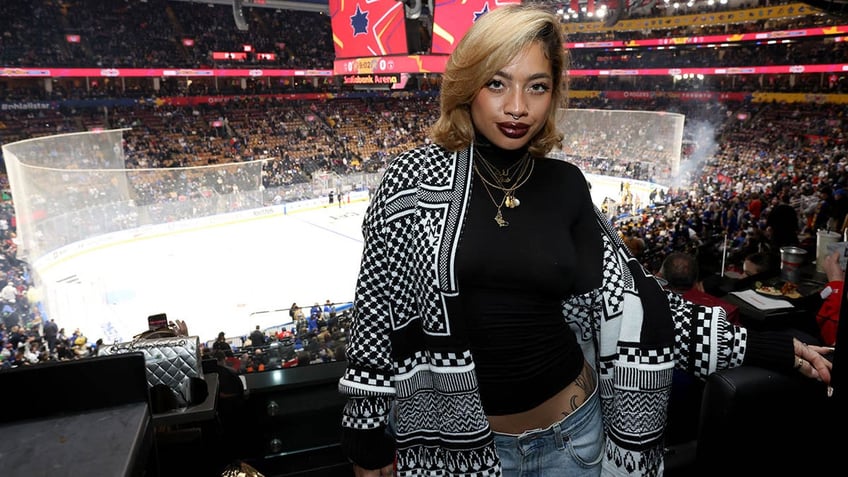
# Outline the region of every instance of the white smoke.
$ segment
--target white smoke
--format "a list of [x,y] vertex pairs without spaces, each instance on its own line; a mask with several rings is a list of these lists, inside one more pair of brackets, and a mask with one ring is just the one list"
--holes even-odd
[[693,183],[694,175],[703,168],[706,162],[714,157],[718,149],[718,144],[715,139],[716,135],[716,126],[705,120],[697,120],[686,126],[684,130],[683,149],[691,149],[691,153],[687,154],[682,151],[677,175],[672,178],[672,186],[677,187],[682,187]]

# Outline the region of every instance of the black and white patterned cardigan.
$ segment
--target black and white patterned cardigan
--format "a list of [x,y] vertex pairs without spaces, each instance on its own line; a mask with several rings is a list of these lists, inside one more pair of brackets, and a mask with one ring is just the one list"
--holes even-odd
[[[402,476],[494,476],[502,473],[479,395],[473,362],[458,308],[458,289],[454,263],[471,187],[470,149],[453,154],[434,144],[403,152],[393,160],[373,196],[363,224],[365,244],[356,290],[354,320],[347,349],[348,368],[339,382],[339,391],[348,397],[342,424],[346,435],[383,428],[394,405],[397,475]],[[603,475],[663,475],[662,442],[674,366],[685,368],[702,377],[718,369],[741,365],[747,338],[745,330],[727,323],[723,309],[695,305],[664,291],[630,254],[605,217],[598,211],[604,254],[602,287],[585,294],[562,299],[563,317],[574,331],[588,361],[598,371],[605,432]]]

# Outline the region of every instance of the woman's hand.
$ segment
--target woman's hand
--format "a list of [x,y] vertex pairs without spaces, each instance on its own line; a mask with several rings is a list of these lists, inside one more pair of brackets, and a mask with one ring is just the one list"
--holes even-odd
[[353,463],[353,468],[355,477],[390,477],[394,475],[394,471],[393,464],[390,464],[380,469],[367,470]]
[[826,256],[822,265],[823,270],[825,273],[829,282],[836,281],[843,281],[844,275],[844,271],[839,264],[839,258],[842,252],[840,249]]
[[806,344],[795,338],[793,340],[795,356],[796,357],[795,368],[805,376],[821,381],[828,385],[828,391],[830,395],[830,384],[831,376],[830,371],[833,364],[822,355],[831,352],[831,348]]

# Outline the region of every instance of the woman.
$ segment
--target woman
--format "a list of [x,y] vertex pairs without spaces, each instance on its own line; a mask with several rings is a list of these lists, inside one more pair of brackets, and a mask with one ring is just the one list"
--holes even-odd
[[343,417],[343,447],[357,476],[398,475],[517,475],[519,468],[534,468],[541,475],[660,474],[662,470],[662,437],[673,368],[678,365],[703,377],[717,369],[752,363],[790,370],[799,363],[803,374],[829,381],[828,364],[815,349],[782,335],[756,336],[726,322],[723,309],[696,306],[662,290],[655,278],[647,275],[591,201],[586,179],[574,165],[545,157],[563,139],[556,127],[557,110],[563,105],[565,57],[557,18],[544,10],[526,6],[503,6],[483,15],[466,34],[447,63],[441,90],[441,114],[431,133],[433,143],[401,154],[392,162],[370,204],[363,226],[365,245],[356,291],[355,314],[347,350],[348,367],[338,387],[348,398]]

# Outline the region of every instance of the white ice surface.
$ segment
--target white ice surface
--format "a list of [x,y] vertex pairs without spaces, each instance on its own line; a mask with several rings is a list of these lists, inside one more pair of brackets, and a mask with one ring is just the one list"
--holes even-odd
[[288,215],[279,214],[221,225],[210,225],[187,230],[166,232],[142,239],[101,246],[37,270],[43,284],[43,296],[48,299],[48,315],[69,333],[78,327],[92,342],[101,337],[107,342],[126,340],[147,328],[147,315],[165,312],[170,320],[186,320],[190,332],[205,341],[213,339],[222,330],[228,336],[246,335],[258,325],[264,328],[288,321],[287,312],[268,313],[289,308],[294,301],[306,309],[314,303],[352,301],[362,246],[361,225],[366,203],[362,202]]

